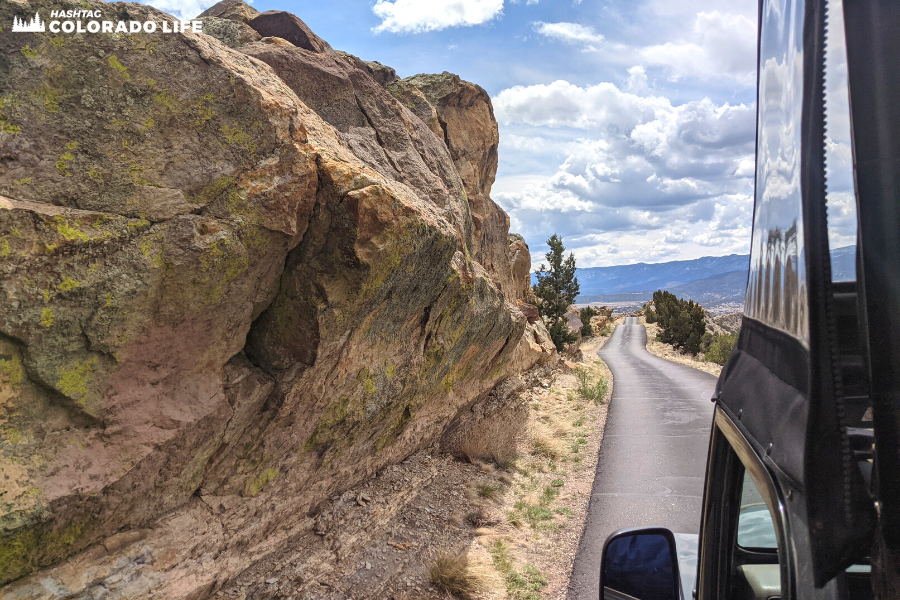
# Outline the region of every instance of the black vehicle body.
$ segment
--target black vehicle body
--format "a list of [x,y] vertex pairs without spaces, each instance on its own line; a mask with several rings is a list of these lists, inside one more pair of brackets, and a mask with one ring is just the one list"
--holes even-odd
[[[759,11],[756,187],[750,271],[742,327],[736,347],[717,384],[715,413],[709,449],[694,593],[699,600],[726,598],[900,598],[900,72],[900,3],[896,0],[843,0],[843,31],[829,30],[826,0],[760,0]],[[856,281],[832,281],[826,202],[825,132],[825,52],[829,37],[845,36],[857,226]],[[773,544],[762,547],[741,543],[739,525],[749,486],[761,497],[775,533]],[[600,598],[616,596],[603,586],[610,581],[602,564]],[[614,533],[608,544],[642,533],[633,531]]]

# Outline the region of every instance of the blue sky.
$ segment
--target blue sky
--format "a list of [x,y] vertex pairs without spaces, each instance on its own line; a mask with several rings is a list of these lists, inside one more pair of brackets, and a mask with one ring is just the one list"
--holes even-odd
[[[755,117],[756,0],[404,0],[256,0],[251,4],[259,10],[279,9],[294,12],[333,47],[395,68],[401,77],[448,70],[484,87],[491,96],[500,127],[499,168],[491,196],[511,215],[511,230],[524,234],[536,265],[543,257],[545,239],[555,231],[575,253],[580,267],[686,259],[747,252],[750,238]],[[207,0],[147,0],[154,6],[188,18],[214,3]]]

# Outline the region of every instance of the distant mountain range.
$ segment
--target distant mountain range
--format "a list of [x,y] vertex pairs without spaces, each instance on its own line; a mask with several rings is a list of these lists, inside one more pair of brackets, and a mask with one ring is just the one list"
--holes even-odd
[[[727,303],[743,304],[749,267],[749,255],[730,255],[722,257],[703,257],[698,259],[652,264],[640,263],[620,266],[577,269],[576,274],[582,291],[577,299],[577,303],[614,302],[645,302],[651,298],[653,292],[659,289],[665,289],[680,297],[694,300],[708,308]],[[855,279],[855,247],[851,246],[832,250],[832,270],[834,280]]]

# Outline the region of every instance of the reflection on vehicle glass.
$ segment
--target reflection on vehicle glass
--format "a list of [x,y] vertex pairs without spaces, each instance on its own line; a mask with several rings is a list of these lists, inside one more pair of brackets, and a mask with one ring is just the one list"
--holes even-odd
[[791,0],[773,0],[762,3],[763,34],[760,40],[758,127],[756,190],[750,269],[745,305],[745,315],[792,335],[806,345],[808,341],[806,273],[804,253],[800,179],[803,60],[802,37],[795,33],[802,30],[803,2]]
[[625,535],[610,542],[604,552],[603,560],[604,600],[618,600],[622,598],[636,598],[640,600],[678,600],[680,582],[675,577],[676,571],[669,542],[663,535],[639,532],[632,535]]
[[749,474],[745,472],[741,498],[740,514],[738,522],[737,541],[738,545],[744,548],[769,549],[777,549],[777,540],[773,520],[766,504]]
[[856,280],[856,246],[857,226],[850,130],[849,95],[847,81],[847,67],[842,0],[831,0],[827,3],[828,37],[825,59],[825,119],[826,123],[825,148],[829,244],[831,251],[832,281]]

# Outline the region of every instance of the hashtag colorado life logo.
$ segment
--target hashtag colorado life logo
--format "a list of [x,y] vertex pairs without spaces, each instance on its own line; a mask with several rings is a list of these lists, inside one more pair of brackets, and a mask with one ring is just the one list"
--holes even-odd
[[17,33],[42,33],[48,31],[52,33],[156,33],[181,33],[190,31],[201,34],[203,22],[199,21],[171,21],[165,20],[158,22],[150,20],[146,21],[103,20],[101,10],[50,10],[49,21],[42,20],[38,11],[32,18],[14,16],[11,32]]

